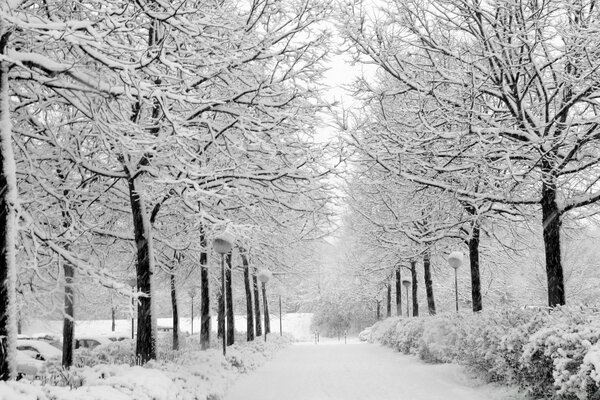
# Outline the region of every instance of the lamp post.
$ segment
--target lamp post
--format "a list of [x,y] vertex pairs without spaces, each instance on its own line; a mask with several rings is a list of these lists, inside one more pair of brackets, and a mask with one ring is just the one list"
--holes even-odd
[[455,277],[455,298],[456,312],[459,313],[458,298],[457,272],[457,270],[462,265],[463,259],[463,253],[458,251],[453,251],[448,257],[448,262],[449,266],[453,268]]
[[405,287],[406,297],[406,312],[408,318],[410,316],[409,311],[409,302],[408,289],[412,283],[410,279],[406,278],[405,277],[402,281],[402,285]]
[[222,293],[221,297],[223,314],[219,317],[223,319],[220,321],[223,328],[223,335],[222,339],[223,355],[226,356],[226,348],[227,344],[226,339],[226,325],[225,327],[226,320],[225,316],[227,312],[226,307],[226,300],[225,302],[226,293],[225,274],[224,259],[225,255],[231,252],[234,237],[226,231],[213,238],[213,247],[216,252],[221,255],[221,263]]
[[135,288],[137,283],[137,279],[134,277],[132,277],[127,280],[128,287],[129,285],[132,289],[132,297],[131,301],[132,305],[131,329],[131,338],[134,339],[134,327],[135,307],[135,298],[134,300],[135,294]]
[[262,284],[263,300],[264,322],[264,338],[266,343],[267,337],[268,329],[267,331],[268,317],[268,310],[266,294],[266,284],[270,279],[272,277],[272,273],[267,269],[262,269],[258,274],[258,279]]
[[194,297],[196,296],[197,292],[196,287],[191,287],[188,292],[189,295],[191,299],[191,335],[195,334],[194,333],[194,326],[193,322],[194,316]]

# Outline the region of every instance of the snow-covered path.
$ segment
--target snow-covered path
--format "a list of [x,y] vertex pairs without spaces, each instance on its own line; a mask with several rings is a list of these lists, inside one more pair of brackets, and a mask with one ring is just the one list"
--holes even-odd
[[296,344],[284,350],[273,360],[249,375],[242,376],[234,385],[226,396],[226,400],[435,400],[494,400],[523,399],[513,389],[480,384],[468,378],[459,366],[453,365],[430,365],[378,345],[359,343],[340,344],[336,343]]

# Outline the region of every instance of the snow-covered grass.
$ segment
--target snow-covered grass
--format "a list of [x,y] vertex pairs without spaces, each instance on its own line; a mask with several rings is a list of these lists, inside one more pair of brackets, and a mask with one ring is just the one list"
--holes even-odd
[[389,318],[379,322],[372,327],[369,340],[392,347],[406,354],[414,354],[426,362],[439,363],[458,363],[466,366],[486,380],[517,385],[535,398],[588,399],[600,396],[600,314],[594,311],[563,307],[551,312],[515,309],[487,311],[476,314],[445,314],[432,317],[408,318]]
[[[117,319],[115,322],[115,332],[111,331],[112,320],[77,320],[75,324],[75,335],[94,336],[106,336],[113,335],[131,337],[131,319]],[[313,316],[313,313],[288,313],[282,315],[282,325],[284,333],[292,335],[297,341],[308,340],[312,340],[311,324]],[[48,333],[61,336],[62,332],[62,321],[34,319],[27,322],[27,326],[23,329],[23,333],[28,335],[44,333]],[[245,315],[235,315],[235,330],[241,332],[246,332],[246,319]],[[181,317],[179,321],[181,331],[191,333],[191,322],[190,318]],[[271,326],[274,333],[279,333],[279,314],[271,314]],[[157,326],[172,327],[172,318],[157,318]],[[199,335],[200,323],[199,318],[194,318],[194,335]],[[216,332],[217,326],[217,321],[216,316],[212,316],[211,325],[213,332]]]
[[24,380],[0,383],[0,399],[5,400],[185,400],[220,399],[238,375],[252,370],[263,364],[279,350],[292,342],[292,338],[288,335],[269,334],[267,343],[261,338],[252,342],[244,342],[227,347],[227,356],[223,357],[221,349],[213,348],[204,351],[200,350],[196,342],[190,339],[181,351],[174,352],[159,348],[160,359],[141,366],[135,365],[132,340],[117,342],[98,347],[90,351],[79,352],[75,362],[78,366],[66,371],[57,366],[50,366],[48,374],[39,381],[32,382]]

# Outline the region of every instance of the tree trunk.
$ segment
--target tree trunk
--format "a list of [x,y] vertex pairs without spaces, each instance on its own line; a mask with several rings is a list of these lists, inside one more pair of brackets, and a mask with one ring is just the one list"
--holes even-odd
[[227,290],[226,288],[227,314],[227,345],[233,345],[235,340],[235,334],[234,311],[233,307],[232,284],[232,254],[229,252],[226,256],[226,282]]
[[423,260],[424,270],[424,278],[426,290],[427,297],[428,309],[430,315],[436,315],[436,309],[434,296],[432,283],[430,263],[430,256],[428,251],[424,256]]
[[468,243],[469,251],[471,273],[472,295],[472,307],[474,312],[478,312],[482,310],[482,303],[481,288],[480,275],[479,254],[480,232],[479,224],[475,222],[472,227],[472,233]]
[[116,326],[116,310],[114,306],[112,307],[111,308],[111,332],[115,332]]
[[253,281],[254,299],[255,318],[256,336],[257,337],[262,335],[261,320],[260,302],[259,295],[259,289],[258,282],[255,270],[252,276]]
[[387,318],[391,317],[391,284],[387,284],[387,306]]
[[175,351],[179,350],[179,328],[178,309],[176,291],[176,285],[175,276],[172,268],[170,276],[171,301],[172,309],[172,323],[173,327],[172,340],[172,346]]
[[201,322],[200,337],[201,349],[206,351],[210,346],[210,333],[211,329],[210,306],[209,279],[207,264],[207,242],[204,230],[204,227],[201,223],[200,228],[200,239],[201,251],[200,256],[201,278]]
[[[137,252],[136,272],[138,293],[142,293],[138,298],[138,318],[136,348],[136,357],[139,363],[144,364],[150,360],[156,359],[156,324],[154,318],[152,279],[155,265],[152,240],[152,224],[148,217],[144,200],[141,195],[142,191],[138,189],[140,169],[149,166],[153,157],[151,151],[141,155],[135,164],[135,169],[131,158],[124,154],[120,156],[124,169],[127,174],[134,229],[134,235]],[[152,126],[148,131],[156,137],[159,133],[160,127],[159,121],[162,117],[162,109],[157,98],[152,98],[153,102],[151,118]],[[160,40],[159,26],[160,22],[156,19],[152,19],[148,35],[148,47],[152,49]],[[139,124],[142,117],[143,106],[141,102],[134,103],[131,119],[133,123]],[[160,78],[156,78],[155,83],[160,85]]]
[[480,278],[479,250],[480,238],[480,228],[478,220],[476,218],[477,211],[474,206],[468,206],[464,208],[472,216],[471,229],[471,235],[468,241],[470,264],[472,303],[472,308],[474,312],[482,311],[481,283]]
[[250,282],[250,278],[249,265],[247,257],[242,250],[241,255],[244,271],[244,279],[246,299],[247,317],[247,341],[254,341],[254,314],[252,304],[252,291]]
[[71,368],[73,361],[74,339],[74,268],[70,263],[65,261],[63,264],[65,278],[64,299],[64,308],[63,329],[63,339],[62,366],[65,368]]
[[395,280],[396,298],[396,302],[397,316],[401,316],[402,314],[401,289],[401,275],[400,268],[397,268],[395,272]]
[[[542,197],[541,201],[543,222],[543,235],[545,251],[547,279],[548,293],[548,306],[553,307],[565,304],[565,292],[563,271],[561,257],[561,242],[560,238],[561,222],[561,218],[556,200],[556,186],[555,179],[547,171],[542,182]],[[549,172],[550,167],[548,162],[543,160],[542,168]]]
[[262,282],[262,291],[264,306],[264,313],[265,325],[264,330],[265,328],[265,334],[271,333],[270,326],[270,317],[267,298],[266,291],[266,284]]
[[379,300],[377,300],[376,314],[376,318],[378,322],[381,318],[381,304]]
[[411,263],[411,267],[412,289],[412,294],[413,312],[413,316],[415,317],[419,315],[419,312],[417,292],[418,286],[416,268],[416,261],[412,260]]
[[218,296],[218,318],[217,325],[218,323],[217,336],[219,338],[223,338],[224,330],[225,317],[224,316],[224,311],[223,294],[221,290]]
[[129,177],[129,189],[134,227],[134,233],[137,251],[137,263],[136,267],[138,292],[143,294],[138,299],[138,317],[136,351],[136,356],[140,363],[144,364],[150,360],[156,358],[155,326],[153,322],[152,287],[151,281],[154,268],[154,257],[152,247],[151,229],[146,214],[144,203],[137,189],[137,184],[134,171],[128,171]]
[[[12,146],[12,138],[10,118],[8,70],[8,61],[0,61],[0,188],[3,188],[0,192],[0,336],[4,337],[0,342],[3,352],[7,356],[0,359],[0,380],[16,379],[16,266],[15,253],[17,232],[16,207],[18,198],[16,174],[16,166]],[[7,44],[10,33],[6,32],[4,24],[0,18],[0,54],[5,54]]]

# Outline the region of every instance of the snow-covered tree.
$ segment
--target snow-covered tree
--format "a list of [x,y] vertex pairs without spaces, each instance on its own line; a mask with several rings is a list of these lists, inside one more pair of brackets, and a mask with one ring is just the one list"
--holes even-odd
[[[598,177],[597,96],[597,52],[590,52],[596,45],[597,13],[593,2],[583,2],[576,5],[561,1],[516,3],[510,0],[490,3],[457,0],[445,2],[392,2],[379,9],[376,18],[362,13],[359,2],[346,15],[344,30],[360,57],[381,67],[397,84],[386,94],[402,100],[394,121],[408,116],[408,121],[390,129],[398,134],[420,139],[416,144],[439,145],[436,166],[454,170],[453,174],[460,174],[465,161],[478,163],[483,169],[484,186],[466,187],[442,180],[432,180],[416,171],[401,171],[403,178],[453,191],[461,198],[501,205],[538,205],[543,228],[549,305],[554,306],[565,302],[560,233],[562,219],[567,212],[596,202],[600,196],[596,182]],[[420,154],[413,148],[401,149],[393,160]]]

